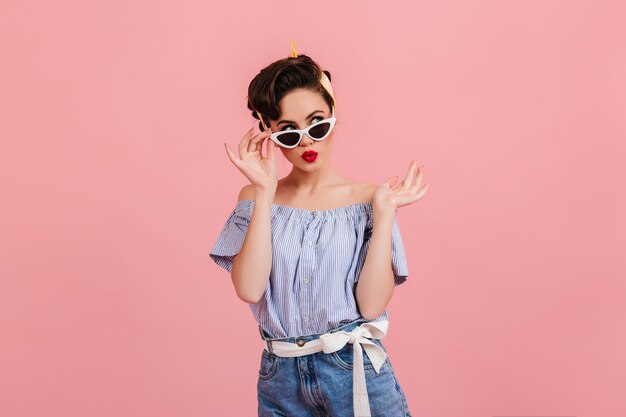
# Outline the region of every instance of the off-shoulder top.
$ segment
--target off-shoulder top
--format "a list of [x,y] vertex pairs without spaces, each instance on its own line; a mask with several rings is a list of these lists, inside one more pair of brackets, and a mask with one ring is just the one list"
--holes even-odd
[[[273,204],[270,211],[272,235],[272,265],[269,280],[263,296],[257,303],[248,304],[260,328],[273,338],[279,338],[324,333],[353,321],[378,321],[388,319],[387,310],[373,320],[366,320],[358,311],[355,296],[355,286],[367,254],[373,227],[373,202],[362,202],[327,210],[310,210]],[[210,253],[215,263],[230,272],[234,256],[239,253],[244,241],[254,206],[254,199],[239,200],[228,217]],[[392,229],[392,257],[391,261],[395,286],[404,283],[408,276],[408,267],[396,211]]]

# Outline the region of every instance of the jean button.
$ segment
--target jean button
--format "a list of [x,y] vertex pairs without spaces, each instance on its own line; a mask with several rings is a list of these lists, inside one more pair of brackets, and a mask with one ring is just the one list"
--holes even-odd
[[298,339],[300,340],[296,340],[298,341],[296,342],[298,346],[302,347],[305,343],[305,340],[301,339]]

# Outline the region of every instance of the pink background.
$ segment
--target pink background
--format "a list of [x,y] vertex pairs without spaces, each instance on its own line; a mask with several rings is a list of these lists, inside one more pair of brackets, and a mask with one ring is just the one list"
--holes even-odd
[[[226,158],[224,140],[234,148],[253,120],[245,106],[248,83],[262,67],[291,53],[290,40],[332,73],[342,131],[335,139],[334,165],[351,179],[380,183],[395,173],[404,176],[412,158],[423,164],[430,187],[425,199],[398,211],[411,275],[396,291],[389,308],[391,326],[385,342],[414,417],[568,416],[619,417],[626,415],[626,284],[625,163],[626,151],[626,6],[620,1],[316,2],[98,1],[2,1],[0,5],[0,151],[2,214],[0,218],[0,416],[236,417],[256,415],[256,379],[262,348],[256,324],[246,304],[236,297],[228,274],[207,256],[246,179]],[[281,177],[289,164],[280,156]]]

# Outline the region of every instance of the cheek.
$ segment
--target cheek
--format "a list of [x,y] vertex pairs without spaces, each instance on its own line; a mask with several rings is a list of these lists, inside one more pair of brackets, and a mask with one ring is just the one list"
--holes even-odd
[[291,162],[296,161],[300,158],[297,147],[296,149],[289,149],[281,148],[281,151],[283,155],[287,160]]

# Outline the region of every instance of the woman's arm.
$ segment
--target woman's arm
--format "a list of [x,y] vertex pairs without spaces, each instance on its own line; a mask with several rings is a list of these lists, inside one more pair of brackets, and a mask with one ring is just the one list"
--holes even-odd
[[428,184],[422,186],[422,167],[417,167],[417,161],[413,160],[410,165],[406,176],[402,183],[398,181],[399,177],[395,175],[389,178],[380,186],[376,188],[373,200],[373,219],[374,225],[370,239],[370,246],[356,285],[355,295],[360,312],[364,318],[370,320],[377,317],[383,313],[392,296],[395,285],[395,272],[398,272],[398,263],[404,263],[403,273],[407,275],[406,259],[401,260],[394,256],[393,243],[395,237],[399,246],[399,234],[393,234],[397,208],[414,203],[423,197],[428,188]]
[[394,276],[392,266],[392,230],[395,212],[387,209],[379,209],[375,207],[373,213],[374,225],[367,254],[356,285],[355,295],[359,311],[365,319],[370,320],[377,317],[383,313],[392,297],[394,289]]
[[250,304],[257,303],[261,298],[268,284],[272,263],[271,219],[270,215],[275,192],[261,189],[249,184],[241,189],[238,200],[249,199],[255,199],[253,210],[244,242],[239,253],[233,257],[233,266],[231,272],[231,278],[237,294],[240,299]]

